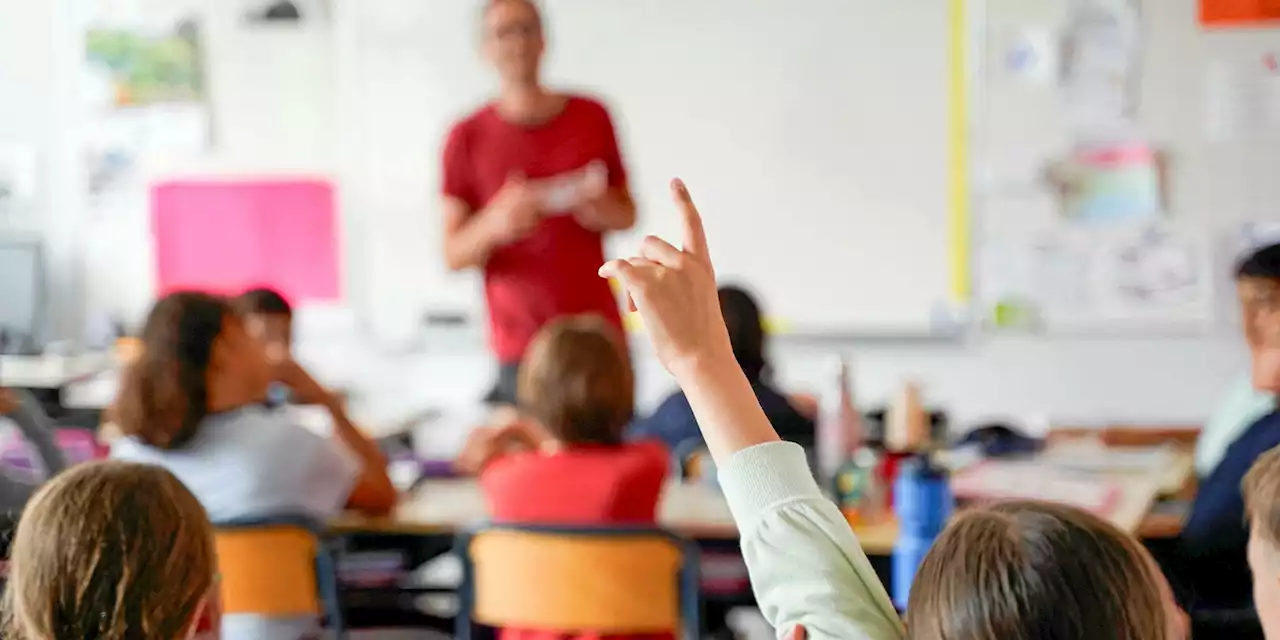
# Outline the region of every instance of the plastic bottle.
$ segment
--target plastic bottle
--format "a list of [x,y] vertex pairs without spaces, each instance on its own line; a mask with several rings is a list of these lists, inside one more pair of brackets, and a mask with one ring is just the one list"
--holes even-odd
[[851,389],[852,378],[848,361],[842,357],[837,361],[834,387],[830,392],[823,394],[816,429],[817,467],[819,479],[829,486],[844,465],[852,458],[854,453],[861,445],[863,434],[861,417],[854,405]]
[[912,583],[916,573],[927,552],[950,518],[954,508],[954,501],[949,485],[949,478],[946,470],[934,464],[927,455],[916,455],[902,462],[894,487],[894,509],[899,525],[899,535],[892,554],[892,594],[894,603],[900,610],[905,611]]
[[921,391],[915,382],[907,382],[887,412],[885,430],[885,442],[887,450],[899,452],[919,452],[929,444],[929,414],[924,408]]

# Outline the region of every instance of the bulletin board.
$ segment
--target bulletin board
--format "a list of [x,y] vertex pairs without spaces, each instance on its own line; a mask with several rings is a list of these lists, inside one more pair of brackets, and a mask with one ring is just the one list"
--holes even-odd
[[[994,330],[1079,334],[1205,334],[1228,326],[1231,304],[1230,269],[1251,230],[1280,220],[1280,93],[1280,32],[1273,28],[1219,30],[1203,21],[1208,2],[1191,0],[988,0],[978,85],[975,156],[976,261],[979,313]],[[1071,7],[1088,2],[1137,9],[1140,44],[1132,74],[1132,138],[1159,160],[1158,205],[1128,221],[1075,219],[1046,172],[1047,166],[1077,149],[1063,76],[1063,37],[1071,28]],[[1210,19],[1227,19],[1226,3],[1217,3]]]

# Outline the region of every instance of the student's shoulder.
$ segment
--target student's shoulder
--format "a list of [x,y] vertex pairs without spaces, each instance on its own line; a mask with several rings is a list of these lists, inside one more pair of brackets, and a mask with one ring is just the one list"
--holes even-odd
[[557,466],[549,457],[537,451],[502,454],[487,462],[479,472],[478,477],[482,484],[497,482],[521,482],[529,480],[535,474],[544,473],[548,469]]

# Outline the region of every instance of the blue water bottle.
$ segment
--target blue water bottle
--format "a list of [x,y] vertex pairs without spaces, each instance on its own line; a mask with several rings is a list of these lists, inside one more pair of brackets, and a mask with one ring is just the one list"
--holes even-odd
[[934,465],[927,455],[918,455],[901,462],[894,486],[894,508],[900,531],[892,554],[892,595],[895,606],[901,611],[905,611],[912,582],[921,563],[934,541],[944,528],[952,513],[954,505],[946,470]]

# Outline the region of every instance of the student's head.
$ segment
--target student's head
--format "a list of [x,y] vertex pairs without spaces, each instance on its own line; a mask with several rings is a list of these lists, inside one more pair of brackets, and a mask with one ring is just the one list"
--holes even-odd
[[278,292],[269,288],[254,288],[243,293],[233,301],[233,306],[244,319],[246,329],[250,335],[260,340],[270,348],[280,349],[282,353],[288,353],[292,347],[292,308],[288,301]]
[[767,365],[765,357],[765,333],[762,315],[758,304],[752,295],[744,289],[733,286],[723,286],[718,291],[719,301],[735,358],[747,377],[754,382],[761,378]]
[[495,67],[503,81],[512,85],[527,86],[537,84],[541,60],[545,47],[542,17],[533,0],[486,0],[482,13],[482,34],[484,55]]
[[621,442],[624,429],[633,416],[634,386],[629,357],[617,335],[617,329],[596,316],[580,316],[556,320],[543,328],[530,345],[519,371],[517,391],[520,406],[564,444],[616,444]]
[[1261,390],[1280,393],[1280,243],[1261,248],[1244,258],[1236,268],[1237,293],[1240,302],[1243,331],[1253,359],[1253,385]]
[[1248,550],[1248,560],[1253,576],[1254,601],[1267,638],[1280,638],[1280,449],[1272,449],[1257,459],[1244,479],[1242,488],[1250,531]]
[[9,580],[4,597],[4,637],[20,640],[53,640],[63,638],[121,640],[126,638],[187,639],[199,628],[217,632],[221,610],[217,589],[214,532],[204,509],[190,491],[173,475],[160,467],[111,461],[78,465],[52,479],[37,491],[23,513],[11,543]]
[[1275,316],[1280,309],[1280,243],[1260,248],[1242,259],[1236,267],[1235,278],[1245,338],[1251,347],[1262,343],[1268,319]]
[[1135,540],[1095,516],[1074,508],[1044,503],[1012,502],[964,512],[941,534],[925,558],[912,585],[907,615],[907,626],[910,638],[962,640],[1036,640],[1040,638],[1109,638],[1119,640],[1168,640],[1182,637],[1180,613],[1154,561]]
[[127,367],[116,401],[116,421],[122,433],[163,449],[181,448],[194,437],[201,421],[210,413],[237,408],[264,400],[272,374],[262,342],[249,336],[241,319],[224,298],[204,293],[182,292],[168,295],[156,303],[149,314],[141,335],[142,353]]

